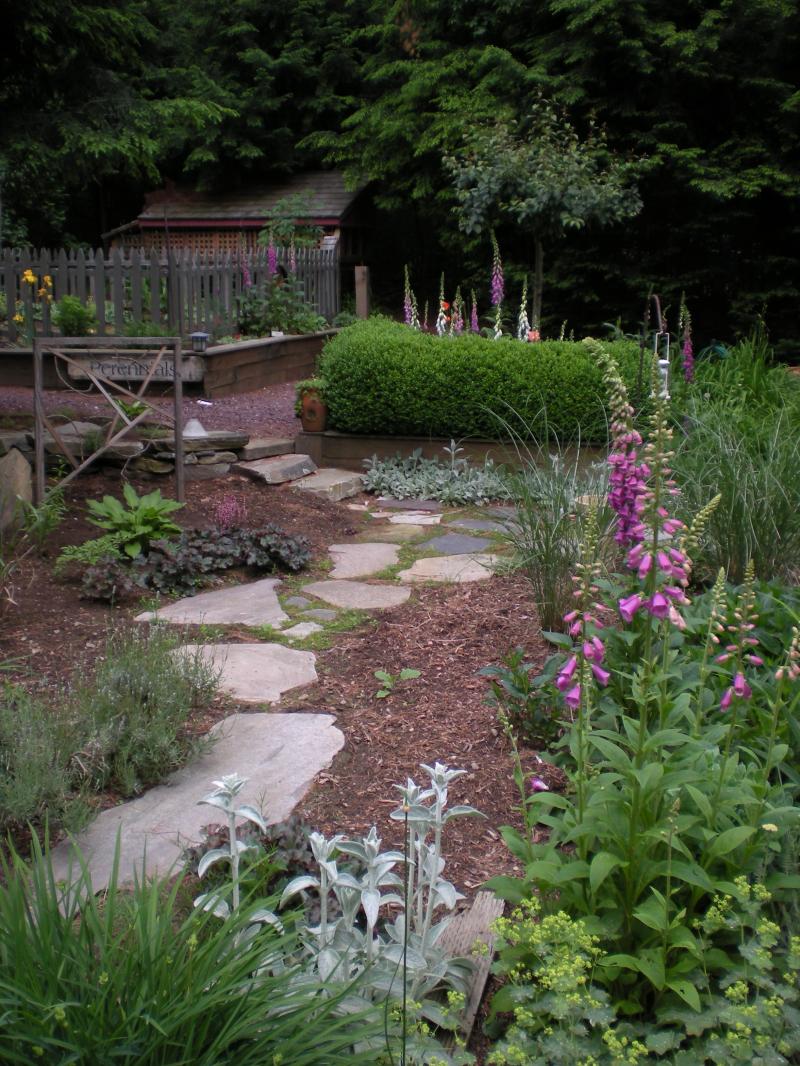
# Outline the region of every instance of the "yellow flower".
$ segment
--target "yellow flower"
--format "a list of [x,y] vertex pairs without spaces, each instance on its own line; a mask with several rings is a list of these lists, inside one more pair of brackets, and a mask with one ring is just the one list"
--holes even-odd
[[778,832],[778,826],[773,823],[765,823],[761,825],[762,830],[769,832],[776,833]]
[[49,288],[52,288],[52,277],[49,275],[44,275],[42,280],[44,285]]
[[24,316],[20,313],[16,313],[13,317],[14,322],[19,325],[24,324]]
[[23,282],[28,284],[35,285],[37,282],[37,278],[35,274],[28,268],[23,272],[22,279]]

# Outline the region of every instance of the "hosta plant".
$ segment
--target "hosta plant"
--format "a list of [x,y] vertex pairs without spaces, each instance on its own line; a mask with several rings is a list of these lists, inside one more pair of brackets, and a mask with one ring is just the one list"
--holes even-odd
[[140,497],[131,485],[126,483],[122,491],[126,507],[117,499],[106,494],[102,501],[88,500],[87,505],[90,512],[89,521],[111,533],[119,535],[121,550],[132,559],[146,551],[154,539],[180,532],[180,527],[166,516],[184,506],[179,502],[163,498],[159,489]]

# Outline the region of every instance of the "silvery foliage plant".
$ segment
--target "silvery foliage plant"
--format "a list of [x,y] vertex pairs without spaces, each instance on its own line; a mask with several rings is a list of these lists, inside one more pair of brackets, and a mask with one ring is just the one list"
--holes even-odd
[[[198,803],[215,807],[225,815],[228,831],[228,847],[210,849],[202,857],[198,866],[198,875],[201,879],[211,867],[220,862],[227,862],[230,868],[231,888],[231,901],[226,900],[220,891],[201,894],[194,902],[194,906],[211,911],[220,918],[226,919],[240,906],[240,890],[239,867],[242,854],[254,846],[237,839],[236,823],[239,817],[257,826],[262,832],[266,832],[267,826],[262,814],[250,805],[243,804],[235,808],[234,801],[248,781],[235,773],[213,782],[215,790]],[[260,923],[272,924],[281,929],[281,922],[274,913],[266,909],[260,909],[252,914],[252,924],[248,931],[252,935]]]
[[[346,982],[363,973],[373,999],[400,998],[404,971],[407,975],[407,993],[412,1001],[421,1001],[439,987],[465,992],[473,964],[467,959],[449,957],[439,944],[452,912],[462,895],[443,876],[442,839],[445,826],[454,817],[479,814],[470,806],[447,807],[449,783],[466,772],[437,763],[432,767],[422,764],[430,780],[430,787],[420,787],[411,779],[399,787],[401,806],[390,815],[407,826],[407,858],[404,878],[396,872],[406,861],[401,851],[380,851],[381,841],[374,826],[362,840],[350,840],[340,835],[327,839],[315,832],[309,840],[319,867],[319,877],[301,875],[286,886],[280,904],[312,889],[320,898],[320,923],[306,929],[305,948],[321,978]],[[363,872],[357,877],[337,867],[337,854],[357,859]],[[423,1003],[423,1012],[437,1022],[443,1018],[436,1005]],[[332,911],[339,911],[341,916],[331,919]]]

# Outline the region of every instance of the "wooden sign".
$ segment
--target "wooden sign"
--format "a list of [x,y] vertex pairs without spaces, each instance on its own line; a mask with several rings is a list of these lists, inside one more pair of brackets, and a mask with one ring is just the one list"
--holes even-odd
[[[130,381],[143,380],[149,375],[155,357],[101,352],[97,352],[90,355],[73,355],[68,366],[69,377],[76,379],[85,379],[89,377],[87,371],[110,380],[125,380]],[[201,356],[182,357],[181,370],[183,380],[189,382],[199,382],[204,379],[205,361]],[[164,355],[152,376],[152,381],[172,381],[174,376],[172,355]]]

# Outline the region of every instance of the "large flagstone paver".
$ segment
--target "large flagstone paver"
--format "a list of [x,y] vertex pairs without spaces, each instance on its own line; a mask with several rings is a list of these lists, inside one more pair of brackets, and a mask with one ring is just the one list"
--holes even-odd
[[433,500],[427,500],[405,499],[401,500],[390,497],[378,497],[377,502],[381,509],[390,509],[402,511],[409,511],[435,513],[441,513],[442,507],[441,502]]
[[362,542],[364,543],[334,544],[328,548],[335,565],[330,576],[334,579],[346,579],[370,576],[398,563],[398,548],[391,544]]
[[360,474],[351,471],[334,468],[322,468],[315,473],[294,485],[295,489],[310,492],[324,497],[335,502],[360,494],[363,490],[363,483]]
[[462,555],[485,551],[492,543],[489,539],[458,533],[448,533],[423,542],[420,547],[427,550],[435,551],[443,555]]
[[364,535],[371,541],[383,541],[393,543],[402,543],[411,540],[426,531],[426,527],[414,523],[414,525],[390,525],[385,527],[369,528]]
[[198,655],[220,673],[220,688],[243,702],[265,703],[277,701],[285,691],[316,683],[315,655],[311,652],[295,650],[276,643],[259,644],[226,644],[184,645],[177,653],[184,652],[188,655]]
[[233,471],[272,485],[280,484],[302,478],[316,471],[317,467],[308,455],[298,454],[290,454],[233,464]]
[[410,568],[399,573],[398,578],[404,583],[416,583],[429,581],[451,583],[464,583],[489,579],[492,575],[491,567],[497,560],[496,556],[484,554],[440,556],[417,559]]
[[241,624],[250,626],[269,625],[276,626],[286,621],[288,616],[281,607],[275,590],[281,579],[267,578],[252,583],[236,585],[186,598],[152,612],[145,612],[136,616],[136,621],[166,621],[179,624]]
[[[404,512],[386,515],[390,524],[397,525],[417,525],[422,526],[439,525],[442,520],[442,515],[418,512]],[[377,517],[377,513],[373,513],[373,517]]]
[[407,601],[410,595],[410,590],[394,586],[369,584],[361,582],[344,580],[328,580],[303,586],[303,592],[316,597],[335,606],[343,608],[368,610],[373,609],[386,609],[398,606]]
[[456,518],[447,521],[446,524],[450,527],[454,527],[472,531],[485,532],[508,532],[508,524],[501,521],[496,521],[489,519],[467,518]]
[[[210,734],[216,741],[206,754],[173,775],[166,784],[156,787],[134,800],[101,813],[89,827],[74,839],[90,869],[94,891],[105,888],[110,878],[118,832],[120,843],[119,881],[123,882],[142,872],[145,860],[147,874],[168,873],[179,861],[183,847],[200,841],[202,827],[219,819],[213,808],[197,803],[213,789],[212,781],[234,772],[247,779],[247,784],[236,800],[262,809],[266,821],[271,824],[287,819],[318,773],[328,766],[345,741],[332,715],[300,713],[284,714],[255,713],[233,715],[214,725]],[[72,861],[73,845],[65,841],[52,851],[54,879],[67,884],[74,883],[79,866]]]

